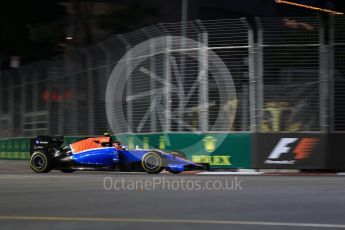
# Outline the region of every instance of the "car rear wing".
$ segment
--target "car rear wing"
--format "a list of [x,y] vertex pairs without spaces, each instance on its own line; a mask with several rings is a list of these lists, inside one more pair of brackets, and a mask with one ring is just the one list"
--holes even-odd
[[42,151],[40,152],[50,153],[54,150],[56,150],[60,148],[64,141],[64,137],[62,136],[38,136],[35,138],[31,138],[30,141],[30,156],[36,151]]

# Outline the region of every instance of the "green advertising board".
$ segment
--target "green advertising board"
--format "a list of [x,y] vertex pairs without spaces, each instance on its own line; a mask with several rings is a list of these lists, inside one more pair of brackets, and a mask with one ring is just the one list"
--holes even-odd
[[28,159],[29,155],[29,139],[27,138],[16,138],[12,139],[1,139],[0,142],[0,159]]
[[130,149],[140,148],[147,149],[152,148],[183,153],[187,158],[193,161],[203,163],[209,163],[212,168],[250,168],[251,164],[251,134],[247,133],[235,134],[222,133],[210,134],[180,133],[170,133],[166,134],[145,134],[135,135],[127,134],[114,136]]
[[[182,153],[189,159],[196,162],[205,163],[209,163],[212,168],[251,168],[251,134],[247,133],[230,134],[226,133],[201,134],[193,133],[161,133],[159,134],[127,134],[117,135],[113,138],[120,141],[129,149],[141,148],[146,149],[159,149],[167,151],[173,151]],[[15,139],[4,139],[0,140],[0,159],[28,159],[29,155],[29,138],[19,138]],[[85,137],[65,137],[65,145],[67,145]]]

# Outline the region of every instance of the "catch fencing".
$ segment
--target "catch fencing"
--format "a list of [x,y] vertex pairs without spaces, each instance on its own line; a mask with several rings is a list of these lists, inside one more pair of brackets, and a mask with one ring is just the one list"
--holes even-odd
[[68,46],[63,55],[54,58],[7,71],[0,72],[0,138],[21,137],[29,137],[39,135],[56,135],[77,136],[102,134],[105,130],[117,133],[151,133],[174,132],[214,133],[259,132],[322,132],[345,131],[345,17],[314,18],[264,18],[248,19],[200,20],[181,23],[167,23],[150,26],[127,34],[117,35],[91,47],[74,49]]

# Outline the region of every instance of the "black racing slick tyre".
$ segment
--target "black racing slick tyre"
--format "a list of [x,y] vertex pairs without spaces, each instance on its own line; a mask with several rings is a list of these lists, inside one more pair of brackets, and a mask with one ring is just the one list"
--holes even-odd
[[52,170],[52,159],[46,154],[42,152],[35,152],[31,155],[30,160],[30,166],[33,171],[37,173],[47,173]]
[[150,174],[156,174],[160,173],[163,169],[163,159],[159,153],[155,152],[147,152],[143,157],[141,163],[144,170],[146,172]]

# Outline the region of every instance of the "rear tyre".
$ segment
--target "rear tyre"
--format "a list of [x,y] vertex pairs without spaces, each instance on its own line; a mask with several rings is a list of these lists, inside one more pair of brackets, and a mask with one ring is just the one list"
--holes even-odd
[[30,166],[33,171],[37,173],[47,173],[52,170],[52,165],[53,167],[52,161],[53,161],[51,157],[46,154],[42,152],[35,152],[31,155],[30,160]]
[[147,152],[143,157],[141,163],[144,170],[145,171],[150,174],[156,174],[160,173],[163,169],[163,159],[158,152]]
[[76,171],[75,169],[61,169],[61,172],[66,173],[72,173]]

